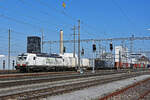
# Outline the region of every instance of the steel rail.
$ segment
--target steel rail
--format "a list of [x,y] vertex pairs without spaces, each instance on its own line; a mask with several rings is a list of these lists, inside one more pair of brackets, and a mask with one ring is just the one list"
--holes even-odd
[[[55,75],[59,74],[57,75],[63,74],[61,75],[66,74],[75,74],[73,73],[79,74],[76,72],[70,71],[67,71],[63,72],[46,72],[32,73],[19,73],[15,74],[17,73],[13,74],[3,74],[5,75],[1,74],[0,75],[0,80],[3,79],[12,78],[10,79],[16,78],[31,77],[45,76],[48,75]],[[98,70],[95,72],[113,72],[111,71],[115,72],[119,72],[122,71],[120,72],[125,71],[123,72],[128,71],[135,71],[133,72],[137,71],[141,71],[146,70],[148,69],[139,69],[141,70],[137,69],[124,69],[122,70]],[[88,73],[90,73],[90,71],[85,72]]]
[[[17,98],[18,97],[19,99],[26,100],[32,99],[39,98],[51,95],[62,93],[71,91],[76,90],[87,87],[96,85],[101,84],[108,83],[114,81],[125,79],[141,75],[142,74],[144,73],[135,73],[133,74],[127,74],[119,76],[107,78],[106,80],[106,78],[93,80],[91,81],[92,80],[88,80],[84,82],[71,83],[66,85],[66,84],[60,86],[56,86],[49,88],[36,90],[23,92],[21,93],[12,94],[3,96],[0,97],[1,98],[5,99],[5,98],[9,99],[7,98],[15,98],[13,97]],[[19,98],[19,97],[23,97],[21,98]]]
[[[64,80],[72,79],[79,78],[84,78],[88,77],[97,76],[107,75],[116,74],[116,72],[102,72],[104,73],[99,73],[93,74],[89,73],[91,74],[75,74],[67,75],[69,74],[65,75],[52,76],[46,77],[48,76],[44,77],[42,77],[27,79],[22,79],[14,80],[0,81],[0,88],[3,88],[16,86],[25,85],[39,83],[50,82]],[[117,72],[118,74],[121,73],[126,73],[124,72]]]
[[[123,70],[121,71],[107,71],[109,72],[102,71],[94,74],[90,73],[80,74],[72,74],[74,73],[70,74],[65,74],[61,75],[63,74],[59,75],[59,74],[57,75],[53,74],[55,75],[43,76],[34,77],[18,78],[18,77],[14,79],[10,78],[12,79],[3,80],[5,79],[0,79],[0,88],[5,88],[10,87],[23,85],[34,84],[39,83],[50,82],[64,80],[79,78],[83,78],[87,77],[98,76],[107,75],[121,73],[125,73],[129,71],[127,70]],[[137,72],[135,71],[130,71],[133,72]],[[140,72],[142,72],[141,70]]]
[[[150,78],[147,78],[147,79],[140,81],[129,86],[127,86],[127,87],[122,89],[109,94],[99,99],[100,100],[107,100],[111,98],[112,97],[116,96],[120,94],[122,94],[126,91],[137,86],[150,80]],[[142,100],[140,99],[144,98],[144,96],[146,96],[149,92],[150,94],[150,91],[148,91],[146,92],[140,96],[138,100]]]
[[149,90],[145,92],[137,99],[140,100],[144,99],[145,96],[149,94],[150,94],[150,90]]
[[23,73],[15,74],[8,74],[2,75],[1,73],[0,77],[1,79],[4,78],[9,78],[22,77],[36,76],[46,75],[57,74],[65,74],[76,73],[78,72],[68,71],[66,72],[47,72],[33,73],[27,73],[21,74]]

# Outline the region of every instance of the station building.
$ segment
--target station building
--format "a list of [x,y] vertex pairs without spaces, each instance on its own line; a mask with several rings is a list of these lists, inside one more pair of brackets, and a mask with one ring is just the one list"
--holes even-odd
[[0,70],[6,70],[11,69],[9,70],[15,69],[16,61],[16,57],[15,56],[11,56],[10,59],[10,66],[8,66],[8,56],[4,55],[0,55]]

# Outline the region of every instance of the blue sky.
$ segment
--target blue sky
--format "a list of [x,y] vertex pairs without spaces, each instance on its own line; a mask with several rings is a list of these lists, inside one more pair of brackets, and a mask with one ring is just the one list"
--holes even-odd
[[[101,38],[124,37],[128,37],[133,34],[136,36],[150,36],[150,31],[146,30],[150,28],[150,5],[149,7],[150,2],[149,0],[0,0],[0,42],[0,46],[1,48],[0,53],[6,53],[7,49],[8,39],[7,40],[8,34],[8,28],[12,29],[11,36],[11,45],[12,51],[21,52],[26,51],[26,37],[30,35],[36,35],[40,36],[42,28],[44,32],[45,40],[59,40],[59,30],[62,29],[64,30],[64,40],[73,39],[72,33],[74,32],[71,29],[75,23],[77,26],[77,20],[80,19],[82,23],[81,26],[81,39],[94,38]],[[66,8],[61,7],[63,1],[66,3]],[[145,44],[146,47],[149,46],[149,41],[148,44]],[[65,15],[63,14],[65,11]]]

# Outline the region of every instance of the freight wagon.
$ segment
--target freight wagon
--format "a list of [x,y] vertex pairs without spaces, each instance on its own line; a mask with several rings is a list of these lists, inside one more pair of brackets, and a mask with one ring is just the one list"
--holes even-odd
[[94,60],[95,68],[96,69],[114,69],[114,66],[113,61],[109,60],[103,60],[99,58],[97,58]]

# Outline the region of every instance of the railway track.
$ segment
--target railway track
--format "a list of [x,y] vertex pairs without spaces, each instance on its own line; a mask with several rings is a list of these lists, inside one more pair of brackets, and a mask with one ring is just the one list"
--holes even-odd
[[[74,71],[70,71],[58,72],[41,72],[27,73],[23,73],[19,72],[16,70],[0,70],[0,77],[1,79],[3,75],[5,78],[12,77],[16,77],[16,76],[20,77],[25,76],[30,76],[37,75],[40,74],[38,75],[52,74],[57,74],[66,73],[70,73],[74,72],[75,73]],[[119,69],[119,71],[126,71],[130,70],[131,71],[136,71],[149,70],[146,68],[144,69]],[[95,70],[98,72],[101,71],[99,72],[103,71],[107,71],[105,72],[112,71],[117,71],[115,69],[101,70],[103,69],[99,70]],[[85,72],[89,72],[92,70],[88,70]]]
[[47,96],[49,96],[59,94],[76,90],[83,88],[84,88],[96,85],[107,83],[114,81],[125,79],[141,75],[150,73],[148,72],[135,72],[130,74],[128,73],[124,73],[109,75],[102,75],[86,77],[64,80],[62,80],[50,82],[36,84],[24,85],[20,86],[16,86],[9,88],[1,88],[0,91],[0,98],[2,98],[2,100],[7,100],[11,98],[11,99],[24,100],[38,99],[43,98]]
[[0,74],[14,74],[19,73],[17,70],[0,70]]
[[[7,79],[11,78],[9,79],[15,78],[13,79],[17,78],[32,77],[34,77],[32,78],[41,76],[56,75],[67,74],[78,73],[76,72],[71,71],[59,72],[45,72],[31,73],[20,73],[15,70],[10,70],[8,75],[8,71],[6,70],[0,70],[0,80],[3,79]],[[109,72],[127,72],[129,71],[134,72],[141,71],[150,70],[148,69],[121,69],[119,70],[97,70],[96,72],[100,73]],[[92,72],[90,71],[86,71],[86,73]]]
[[[52,72],[54,73],[38,73],[38,75],[34,74],[33,76],[23,77],[18,76],[14,77],[14,74],[12,78],[8,77],[10,78],[0,78],[0,88],[3,88],[10,87],[23,85],[34,84],[39,83],[50,82],[64,80],[79,78],[83,78],[87,77],[98,76],[102,75],[117,74],[115,73],[117,72],[115,71],[110,71],[106,72],[102,71],[100,72],[99,72],[95,74],[88,73],[80,74],[72,72],[70,72],[63,74],[65,73],[59,73],[59,75],[57,71],[57,73]],[[119,72],[116,73],[119,73],[123,73],[127,71],[119,71]]]
[[[75,73],[65,74],[55,74],[47,76],[45,76],[31,77],[21,78],[17,79],[19,78],[9,79],[0,79],[0,88],[3,88],[10,87],[23,85],[34,84],[39,83],[50,82],[64,80],[79,78],[83,78],[95,76],[108,75],[116,74],[117,73],[115,72],[99,72],[94,74],[90,73],[80,74]],[[125,73],[121,71],[120,72],[116,72],[119,73]]]
[[116,100],[116,98],[118,98],[117,100],[149,100],[150,98],[150,78],[146,78],[148,79],[145,79],[141,81],[135,83],[124,88],[117,91],[111,93],[99,99],[100,100]]
[[18,78],[31,77],[45,76],[50,75],[60,75],[63,74],[61,75],[66,74],[78,73],[76,72],[71,71],[67,71],[65,72],[46,72],[32,73],[18,73],[8,74],[4,73],[6,74],[0,74],[0,79],[7,79],[12,78],[10,79],[14,78]]

